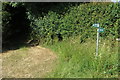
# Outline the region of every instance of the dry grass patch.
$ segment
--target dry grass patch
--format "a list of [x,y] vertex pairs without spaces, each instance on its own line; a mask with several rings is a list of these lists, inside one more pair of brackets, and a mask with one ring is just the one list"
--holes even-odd
[[6,78],[8,77],[13,78],[11,77],[20,78],[37,78],[44,77],[48,74],[47,73],[52,71],[52,69],[54,69],[55,64],[54,64],[56,60],[56,55],[48,49],[38,46],[35,47],[25,48],[18,49],[20,50],[15,50],[4,53],[3,52],[2,58],[3,62],[2,67],[3,65],[3,77]]

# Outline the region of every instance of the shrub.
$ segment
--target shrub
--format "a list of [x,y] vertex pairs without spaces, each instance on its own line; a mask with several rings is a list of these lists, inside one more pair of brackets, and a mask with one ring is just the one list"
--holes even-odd
[[85,3],[86,4],[81,4],[77,6],[75,6],[69,7],[71,8],[67,10],[66,13],[62,14],[57,14],[57,13],[53,11],[49,11],[48,14],[43,17],[39,17],[39,18],[35,20],[34,24],[37,27],[33,26],[34,32],[33,30],[34,34],[33,33],[34,37],[36,34],[38,40],[39,39],[45,39],[47,43],[52,42],[57,38],[59,42],[60,38],[61,40],[65,40],[65,39],[70,37],[71,36],[81,35],[81,41],[85,41],[85,39],[90,37],[95,38],[96,33],[96,29],[92,27],[92,24],[96,23],[100,23],[100,26],[104,28],[105,28],[105,32],[101,34],[100,35],[105,38],[105,37],[109,37],[109,35],[114,38],[118,37],[118,31],[117,33],[118,27],[118,23],[119,19],[118,12],[119,12],[118,3]]

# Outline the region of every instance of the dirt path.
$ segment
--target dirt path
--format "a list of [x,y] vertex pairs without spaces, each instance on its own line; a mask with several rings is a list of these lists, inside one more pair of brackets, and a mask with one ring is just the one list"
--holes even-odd
[[3,62],[2,66],[3,72],[3,77],[6,77],[4,78],[8,77],[23,78],[41,78],[45,77],[47,73],[48,73],[54,69],[56,59],[57,59],[56,55],[48,49],[38,46],[35,47],[25,48],[17,50],[9,51],[10,52],[3,53],[2,58]]

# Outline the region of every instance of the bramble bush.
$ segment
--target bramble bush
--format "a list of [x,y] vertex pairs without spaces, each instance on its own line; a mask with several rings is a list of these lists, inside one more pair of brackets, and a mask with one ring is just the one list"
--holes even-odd
[[59,14],[53,11],[49,11],[47,15],[44,15],[44,17],[40,17],[36,19],[35,20],[32,26],[33,30],[32,35],[33,36],[37,39],[40,39],[42,42],[44,39],[44,42],[49,43],[53,43],[58,41],[63,40],[72,36],[80,35],[81,37],[80,41],[83,42],[86,40],[84,39],[91,37],[91,38],[95,38],[96,32],[96,28],[95,28],[91,26],[95,23],[99,23],[101,28],[102,27],[105,28],[105,32],[101,34],[100,35],[104,38],[109,37],[109,36],[114,39],[118,37],[118,30],[119,26],[118,25],[118,21],[120,21],[119,14],[118,16],[119,10],[119,6],[118,8],[119,3],[84,3],[86,4],[81,4],[77,6],[73,6],[69,8],[66,12],[62,12],[65,14]]

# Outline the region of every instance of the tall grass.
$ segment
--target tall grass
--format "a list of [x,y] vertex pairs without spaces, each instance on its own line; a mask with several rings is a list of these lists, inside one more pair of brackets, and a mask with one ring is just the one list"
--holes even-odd
[[47,47],[51,49],[55,52],[56,52],[59,58],[59,62],[55,70],[51,73],[50,73],[49,77],[58,78],[111,78],[118,77],[118,72],[117,68],[118,64],[118,51],[117,42],[115,41],[111,42],[110,40],[101,40],[99,47],[99,54],[96,58],[95,54],[96,42],[97,41],[89,39],[84,43],[80,44],[80,42],[79,37],[77,38],[71,38],[67,40],[62,42],[56,43],[53,45],[47,45]]

